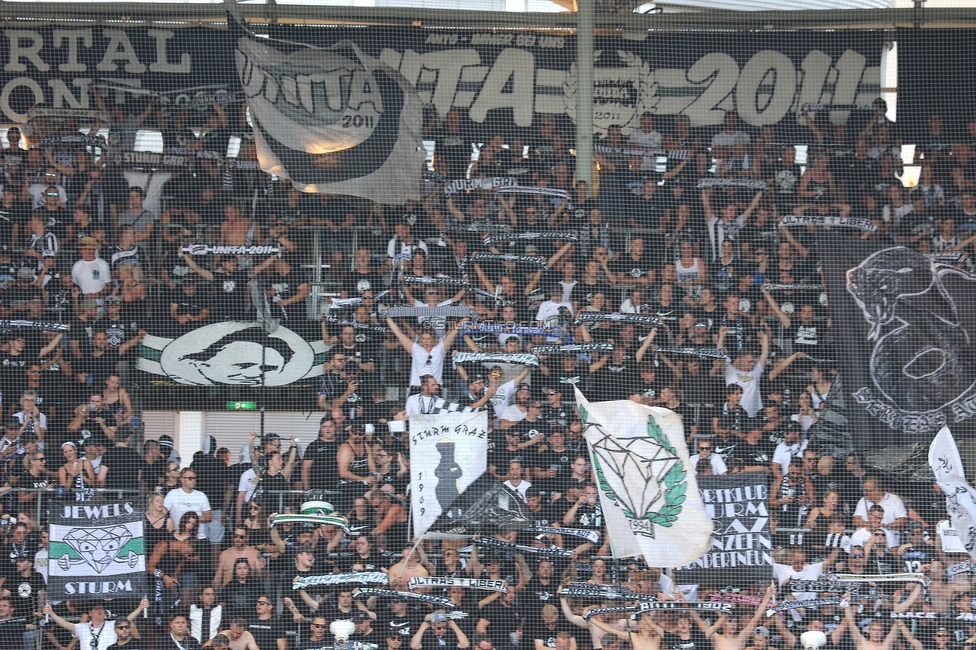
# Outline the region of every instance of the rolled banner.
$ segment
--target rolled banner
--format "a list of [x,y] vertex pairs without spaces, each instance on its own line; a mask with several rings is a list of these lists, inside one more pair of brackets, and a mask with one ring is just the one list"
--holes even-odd
[[330,315],[324,315],[323,320],[328,323],[338,325],[342,327],[349,326],[354,328],[354,329],[379,333],[389,333],[391,330],[387,327],[380,326],[369,323],[361,323],[344,319],[340,319]]
[[68,324],[55,321],[42,321],[30,320],[8,319],[0,319],[0,331],[12,329],[32,329],[42,331],[67,331],[71,328]]
[[766,610],[766,618],[771,617],[778,612],[807,607],[815,607],[821,605],[840,605],[844,598],[837,596],[826,597],[793,601],[782,601],[773,607]]
[[927,581],[925,575],[921,573],[900,573],[898,574],[874,574],[870,575],[850,574],[834,574],[833,578],[837,580],[851,582],[916,582],[924,585]]
[[292,583],[293,590],[303,589],[308,586],[329,585],[358,584],[389,584],[388,576],[384,573],[376,571],[377,572],[361,572],[317,575],[298,578]]
[[547,270],[547,261],[541,257],[526,255],[480,253],[476,253],[470,256],[470,261],[475,262],[491,261],[520,263],[538,267]]
[[528,240],[561,241],[578,241],[578,234],[567,231],[563,232],[557,231],[545,231],[543,232],[507,233],[492,233],[484,237],[483,242],[486,245]]
[[597,531],[586,529],[569,528],[548,526],[533,526],[525,529],[526,532],[537,532],[553,534],[566,535],[583,538],[595,544],[599,539],[599,535]]
[[390,318],[399,318],[403,317],[424,319],[429,318],[468,318],[477,320],[480,316],[474,309],[461,305],[448,305],[436,307],[420,306],[416,307],[403,305],[395,305],[390,307],[379,315]]
[[686,346],[662,346],[655,349],[656,352],[667,354],[678,354],[694,356],[702,358],[724,359],[728,358],[727,352],[722,349],[710,347]]
[[450,599],[427,594],[389,590],[373,588],[358,588],[353,593],[354,598],[363,597],[369,597],[373,596],[397,599],[409,599],[427,603],[435,606],[454,609],[456,606]]
[[412,590],[418,587],[460,587],[490,591],[503,592],[507,591],[507,584],[505,580],[480,579],[476,578],[442,577],[428,576],[415,576],[410,579],[408,587]]
[[265,246],[261,245],[249,246],[211,246],[203,244],[194,244],[190,246],[182,247],[181,250],[184,254],[195,256],[211,254],[218,255],[271,255],[278,254],[281,250],[276,246]]
[[405,284],[445,285],[466,287],[471,285],[468,281],[462,279],[449,277],[441,277],[406,275],[400,278],[400,283]]
[[576,316],[576,320],[577,324],[606,321],[644,325],[654,327],[660,325],[662,322],[658,316],[654,315],[631,313],[626,314],[617,312],[589,312],[581,311]]
[[559,591],[559,595],[582,598],[592,598],[602,600],[637,600],[654,599],[653,595],[637,593],[626,587],[619,586],[577,582],[573,582],[562,587]]
[[866,218],[814,215],[788,215],[781,218],[778,227],[801,226],[844,227],[848,227],[864,231],[873,233],[877,232],[877,227],[871,220]]
[[704,189],[718,187],[740,187],[749,189],[764,190],[768,189],[768,185],[765,181],[741,178],[706,178],[698,183],[697,189]]
[[613,345],[608,343],[585,343],[583,344],[553,345],[533,345],[532,350],[533,354],[542,355],[546,355],[570,353],[613,352]]
[[573,554],[571,550],[560,548],[538,548],[508,543],[492,538],[475,538],[473,541],[480,546],[488,546],[496,548],[503,548],[516,553],[527,553],[555,557],[569,557]]
[[504,353],[482,352],[459,352],[453,355],[452,360],[454,367],[461,363],[504,363],[519,364],[529,366],[538,366],[540,361],[537,355],[528,353]]

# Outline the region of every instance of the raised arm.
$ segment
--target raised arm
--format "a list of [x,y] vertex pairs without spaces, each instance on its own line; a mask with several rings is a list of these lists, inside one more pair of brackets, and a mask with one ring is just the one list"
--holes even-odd
[[630,632],[618,629],[600,619],[599,616],[595,616],[589,619],[589,623],[594,626],[625,641],[630,641]]
[[638,350],[635,356],[637,362],[640,363],[646,354],[656,336],[657,331],[657,327],[654,327],[644,341]]
[[387,320],[387,324],[397,339],[408,354],[412,355],[414,342],[404,334],[392,318],[388,317]]
[[192,258],[194,256],[184,254],[181,248],[177,248],[177,254],[195,273],[209,282],[214,282],[214,274],[210,271],[199,266]]
[[773,313],[783,326],[785,328],[789,328],[791,324],[791,321],[789,316],[783,312],[777,302],[766,288],[764,284],[762,291],[764,297]]

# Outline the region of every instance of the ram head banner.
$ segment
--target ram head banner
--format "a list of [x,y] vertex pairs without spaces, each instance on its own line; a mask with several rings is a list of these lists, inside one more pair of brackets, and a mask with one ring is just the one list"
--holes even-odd
[[143,598],[146,593],[146,566],[143,533],[143,509],[135,507],[132,502],[104,503],[65,503],[60,510],[52,508],[50,526],[48,594],[52,600],[76,600],[116,598]]
[[486,411],[468,413],[451,413],[411,416],[409,423],[412,514],[414,535],[420,539],[439,517],[462,522],[459,497],[486,472],[489,431]]
[[[397,70],[362,51],[353,41],[342,41],[326,49],[255,38],[243,29],[243,22],[232,15],[228,22],[237,38],[233,59],[250,108],[258,159],[264,171],[292,181],[299,190],[311,193],[333,193],[357,196],[388,204],[401,204],[408,199],[419,199],[421,174],[426,156],[421,139],[423,106],[415,90]],[[286,53],[273,45],[279,45],[292,51]],[[234,14],[233,0],[226,4]]]
[[686,446],[684,428],[679,416],[668,409],[644,406],[629,400],[592,403],[577,388],[576,400],[600,494],[600,501],[614,558],[644,556],[649,566],[676,567],[694,561],[708,549],[713,528],[711,519],[703,506]]
[[842,384],[834,397],[832,388],[827,405],[842,399],[854,445],[866,450],[928,442],[948,423],[957,428],[969,428],[976,413],[976,276],[966,266],[967,260],[951,252],[926,255],[914,249],[876,240],[864,242],[831,231],[818,233],[830,308],[834,324],[844,324],[838,335]]

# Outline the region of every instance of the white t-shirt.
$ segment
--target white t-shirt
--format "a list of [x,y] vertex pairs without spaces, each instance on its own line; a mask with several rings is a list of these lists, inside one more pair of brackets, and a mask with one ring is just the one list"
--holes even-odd
[[[867,541],[871,538],[873,532],[866,527],[859,529],[852,534],[850,538],[850,547],[858,546],[863,547]],[[898,535],[889,529],[882,527],[886,535],[885,551],[890,548],[899,545]]]
[[532,485],[526,481],[522,480],[516,488],[509,479],[504,482],[504,485],[520,494],[525,501],[527,489]]
[[108,262],[98,257],[90,262],[82,259],[75,262],[72,268],[72,275],[74,284],[80,287],[82,293],[87,294],[100,293],[111,280],[111,273]]
[[730,134],[723,130],[723,131],[712,137],[711,146],[732,146],[749,144],[751,139],[748,133],[740,131],[736,131]]
[[809,441],[804,439],[799,443],[788,445],[784,442],[780,442],[775,449],[773,455],[772,462],[779,464],[783,475],[787,474],[793,458],[801,457],[804,451],[807,447]]
[[[781,586],[789,580],[816,580],[820,578],[823,572],[823,562],[814,564],[807,565],[799,572],[793,570],[791,566],[780,564],[773,564],[773,573],[778,585]],[[799,601],[818,597],[815,592],[793,592],[794,598]]]
[[750,417],[755,417],[763,407],[760,390],[760,379],[763,373],[763,368],[760,362],[756,362],[752,370],[744,373],[736,369],[731,362],[727,360],[725,377],[726,385],[736,384],[743,388],[743,394],[740,404]]
[[250,468],[243,472],[239,480],[238,492],[245,492],[245,503],[250,501],[259,482],[259,478],[256,471],[252,468]]
[[[118,638],[114,629],[115,621],[105,621],[103,626],[93,631],[91,623],[75,623],[75,635],[79,641],[79,648],[86,650],[106,650],[110,646],[118,642]],[[93,649],[91,643],[96,635],[98,638],[97,646]]]
[[446,352],[442,342],[438,342],[429,353],[418,343],[415,342],[412,350],[412,360],[410,380],[410,385],[415,386],[421,386],[420,376],[427,374],[433,375],[440,384],[442,380],[443,368]]
[[[712,453],[709,460],[713,471],[713,475],[722,475],[728,472],[727,466],[724,460],[717,453]],[[698,463],[701,458],[700,454],[695,454],[689,458],[692,469],[696,468]]]
[[[193,511],[200,515],[212,510],[208,497],[203,492],[196,490],[186,493],[181,487],[168,492],[164,500],[164,504],[169,511],[170,516],[178,530],[180,521],[186,512]],[[198,538],[204,539],[206,526],[200,525],[198,529]]]
[[[900,518],[907,518],[907,510],[902,500],[896,495],[889,493],[885,493],[884,497],[876,504],[884,508],[884,515],[882,520],[882,524],[890,524]],[[875,504],[862,497],[859,501],[855,510],[854,517],[860,517],[867,522],[868,519],[868,510],[870,506]]]
[[509,381],[500,385],[497,389],[493,397],[489,398],[489,401],[493,406],[495,414],[500,414],[503,410],[508,407],[517,389],[514,381]]
[[524,419],[527,414],[527,409],[524,413],[516,404],[511,404],[501,411],[499,418],[511,422],[518,422]]
[[536,320],[544,325],[548,319],[558,315],[560,307],[564,307],[569,310],[572,315],[573,312],[571,303],[565,301],[561,302],[554,302],[551,300],[547,300],[540,304],[539,310],[536,315]]

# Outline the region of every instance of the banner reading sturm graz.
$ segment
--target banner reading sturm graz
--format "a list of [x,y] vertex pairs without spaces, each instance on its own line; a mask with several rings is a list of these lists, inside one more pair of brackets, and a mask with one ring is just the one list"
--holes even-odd
[[48,593],[52,599],[92,599],[127,597],[140,598],[146,594],[146,568],[143,534],[143,511],[130,502],[112,503],[67,503],[52,510],[50,528]]
[[674,580],[682,585],[703,582],[714,583],[716,571],[721,570],[722,580],[735,584],[772,579],[772,543],[769,531],[767,503],[769,493],[767,474],[758,472],[698,477],[698,486],[705,509],[713,521],[714,529],[709,549],[698,559],[678,569]]

